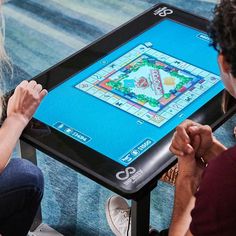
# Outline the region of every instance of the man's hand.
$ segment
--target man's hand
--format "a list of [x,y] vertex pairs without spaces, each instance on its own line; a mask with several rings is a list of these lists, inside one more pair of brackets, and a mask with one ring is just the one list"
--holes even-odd
[[171,227],[170,225],[169,235],[174,236],[191,235],[188,229],[191,221],[190,213],[194,205],[195,201],[194,195],[196,192],[199,186],[204,168],[205,166],[201,158],[201,153],[205,153],[210,147],[213,141],[212,130],[207,126],[203,126],[197,123],[190,120],[186,120],[186,121],[176,128],[176,131],[173,137],[172,142],[170,149],[178,158],[178,177],[176,182],[175,195],[175,200],[173,213]]
[[225,146],[215,139],[209,126],[199,124],[190,120],[187,120],[178,126],[172,140],[172,143],[169,150],[178,157],[178,167],[179,171],[175,191],[175,200],[172,221],[169,232],[169,235],[173,236],[192,235],[189,229],[189,226],[191,221],[191,217],[190,213],[194,206],[195,202],[194,194],[195,194],[199,186],[204,168],[207,162],[216,157],[226,149]]
[[22,81],[16,88],[14,93],[10,98],[8,103],[7,112],[7,117],[15,117],[21,121],[22,121],[25,126],[26,126],[32,117],[34,113],[38,107],[40,103],[47,93],[46,89],[42,89],[42,86],[34,81]]
[[[195,156],[197,159],[202,158],[203,158],[205,162],[208,162],[218,154],[220,154],[215,152],[221,152],[225,150],[225,147],[217,141],[213,135],[212,131],[210,127],[211,126],[203,125],[199,124],[190,120],[187,120],[177,127],[173,137],[171,146],[170,147],[170,151],[174,154],[179,157],[189,155],[195,152]],[[198,145],[194,147],[194,141],[197,135],[198,135],[200,140],[199,141]]]

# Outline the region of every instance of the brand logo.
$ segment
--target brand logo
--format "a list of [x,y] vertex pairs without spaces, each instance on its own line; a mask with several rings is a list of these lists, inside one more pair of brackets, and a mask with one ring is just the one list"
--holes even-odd
[[156,9],[153,14],[156,16],[157,15],[161,17],[166,17],[168,15],[173,14],[173,10],[166,7],[161,7],[157,9]]
[[116,173],[116,178],[119,180],[124,181],[123,183],[126,185],[128,185],[132,183],[134,183],[143,175],[143,171],[141,169],[137,171],[134,167],[126,167],[124,171],[120,171]]
[[123,171],[117,172],[116,177],[118,180],[123,180],[121,181],[127,180],[130,176],[131,175],[135,173],[136,171],[137,170],[133,167],[128,167]]

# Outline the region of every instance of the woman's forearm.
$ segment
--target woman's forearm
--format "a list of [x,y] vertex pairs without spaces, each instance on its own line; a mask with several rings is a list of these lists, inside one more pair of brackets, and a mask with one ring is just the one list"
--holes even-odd
[[22,132],[26,125],[24,121],[22,120],[17,116],[10,116],[8,117],[7,117],[2,126],[0,129],[0,172],[2,172],[8,163],[13,150]]
[[43,86],[39,84],[34,80],[28,81],[24,80],[17,86],[12,96],[9,98],[7,106],[7,117],[0,129],[0,172],[3,171],[8,162],[12,152],[23,130],[30,120],[44,97],[47,95],[47,91],[41,87]]

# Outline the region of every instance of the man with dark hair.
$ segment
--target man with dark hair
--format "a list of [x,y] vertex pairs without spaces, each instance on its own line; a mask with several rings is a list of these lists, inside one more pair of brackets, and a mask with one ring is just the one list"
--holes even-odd
[[[187,120],[176,128],[170,148],[171,152],[178,157],[178,164],[179,172],[176,185],[175,199],[172,220],[169,231],[169,236],[231,236],[236,235],[236,193],[235,189],[236,185],[236,146],[232,148],[228,149],[215,138],[210,127],[196,123],[190,120]],[[210,36],[212,39],[212,45],[219,52],[218,59],[219,65],[221,72],[221,77],[226,89],[231,96],[236,98],[236,0],[221,0],[220,4],[215,8],[214,17],[210,29]],[[108,221],[110,226],[122,235],[127,235],[128,221],[124,219],[128,217],[127,208],[128,204],[121,197],[111,197],[108,201],[106,209]],[[123,211],[116,211],[120,209]]]
[[[169,235],[173,236],[192,235],[196,236],[209,235],[220,236],[235,235],[236,229],[236,214],[236,206],[235,202],[236,196],[235,188],[236,184],[236,146],[227,150],[225,146],[215,139],[209,126],[204,126],[188,120],[178,126],[174,135],[170,149],[178,158],[179,174],[176,185],[175,201],[173,215]],[[221,77],[227,91],[236,99],[236,0],[222,0],[215,10],[214,18],[211,24],[210,31],[210,36],[212,39],[212,44],[219,53],[218,60],[221,72]]]

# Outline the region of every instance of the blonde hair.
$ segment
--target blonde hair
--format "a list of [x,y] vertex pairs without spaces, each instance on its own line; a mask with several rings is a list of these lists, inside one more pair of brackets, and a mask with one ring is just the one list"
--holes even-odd
[[6,107],[6,105],[4,97],[4,92],[5,88],[4,83],[4,78],[7,74],[10,79],[13,77],[13,67],[10,59],[5,49],[5,21],[3,13],[2,8],[3,1],[0,0],[0,44],[0,120],[2,120],[2,117]]

